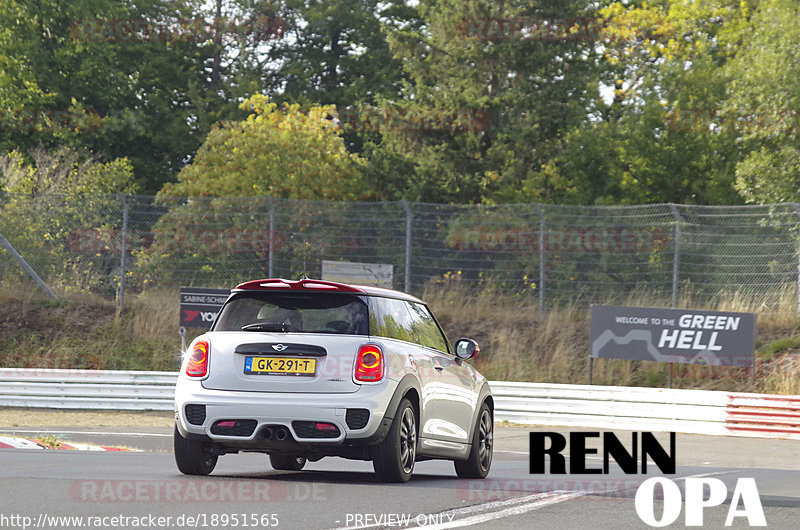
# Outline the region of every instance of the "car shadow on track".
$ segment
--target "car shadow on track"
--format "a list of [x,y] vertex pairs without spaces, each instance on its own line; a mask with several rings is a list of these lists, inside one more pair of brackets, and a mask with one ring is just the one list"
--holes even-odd
[[[270,480],[288,483],[299,482],[309,482],[327,484],[367,485],[382,484],[374,473],[366,471],[342,471],[310,470],[297,472],[273,471],[266,472],[213,474],[209,478],[228,479],[257,479]],[[450,476],[442,474],[435,474],[415,473],[407,483],[417,486],[429,486],[439,488],[450,488],[455,489],[463,486],[466,479],[461,479],[454,474]],[[386,485],[403,485],[399,484],[386,483]]]

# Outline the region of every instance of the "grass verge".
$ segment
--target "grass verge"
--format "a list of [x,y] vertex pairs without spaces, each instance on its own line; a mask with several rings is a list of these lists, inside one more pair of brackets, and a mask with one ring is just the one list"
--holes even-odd
[[[34,294],[0,292],[0,367],[140,370],[176,370],[179,364],[180,347],[178,315],[179,298],[176,290],[151,292],[129,297],[124,312],[116,317],[113,302],[89,295],[72,294],[59,302],[44,300]],[[429,302],[451,340],[461,337],[475,338],[483,349],[473,363],[489,379],[554,383],[584,384],[588,382],[589,313],[585,306],[567,305],[541,312],[537,300],[523,300],[504,295],[488,287],[476,294],[456,284],[428,288],[423,297]],[[800,325],[795,308],[788,302],[785,307],[765,307],[758,314],[757,363],[754,377],[749,369],[692,365],[672,365],[672,387],[791,394],[800,394]],[[666,387],[669,375],[667,365],[652,362],[599,359],[593,365],[593,384],[606,385]],[[749,311],[748,302],[734,296],[701,305],[690,299],[682,300],[678,307],[735,311]],[[625,305],[659,307],[665,305],[638,292],[622,300],[608,301]]]

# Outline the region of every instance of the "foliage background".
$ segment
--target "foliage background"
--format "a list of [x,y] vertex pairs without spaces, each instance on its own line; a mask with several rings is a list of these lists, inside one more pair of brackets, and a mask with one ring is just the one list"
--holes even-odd
[[298,0],[148,0],[133,4],[119,0],[7,1],[0,8],[0,154],[13,153],[32,165],[41,149],[55,155],[67,148],[108,165],[125,159],[133,178],[108,191],[154,194],[247,196],[266,192],[277,198],[400,200],[445,203],[643,204],[647,203],[716,204],[770,203],[797,201],[800,179],[797,144],[798,119],[797,4],[791,0],[599,0],[540,0],[536,2],[488,0],[355,1],[305,2]]

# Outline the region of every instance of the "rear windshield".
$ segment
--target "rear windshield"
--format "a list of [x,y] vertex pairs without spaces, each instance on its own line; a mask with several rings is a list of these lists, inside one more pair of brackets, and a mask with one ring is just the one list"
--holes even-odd
[[281,332],[295,332],[368,335],[369,331],[368,305],[362,298],[356,295],[340,293],[254,292],[237,293],[224,305],[213,328],[214,331],[238,331],[243,330]]

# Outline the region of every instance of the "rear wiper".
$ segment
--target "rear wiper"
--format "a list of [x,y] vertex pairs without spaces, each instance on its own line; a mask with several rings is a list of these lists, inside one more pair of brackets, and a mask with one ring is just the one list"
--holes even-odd
[[241,327],[241,330],[248,331],[256,331],[279,332],[284,332],[288,331],[287,327],[285,323],[263,322],[261,323],[252,323]]

